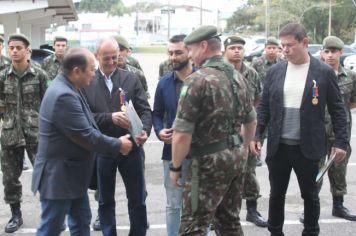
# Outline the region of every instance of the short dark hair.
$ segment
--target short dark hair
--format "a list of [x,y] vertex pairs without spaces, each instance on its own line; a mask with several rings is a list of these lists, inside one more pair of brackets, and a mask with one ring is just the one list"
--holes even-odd
[[279,34],[279,38],[280,37],[291,35],[294,36],[297,41],[300,42],[306,37],[307,37],[307,33],[305,27],[302,25],[298,23],[289,23],[282,28]]
[[205,41],[209,42],[208,43],[208,46],[210,50],[216,52],[214,51],[219,51],[220,53],[222,45],[221,44],[221,39],[218,37],[214,37],[212,38],[211,38]]
[[75,47],[70,49],[65,53],[62,64],[62,70],[64,75],[69,75],[74,68],[79,67],[83,72],[87,67],[88,65],[87,52],[84,48],[80,47]]
[[169,41],[170,43],[174,43],[183,42],[183,41],[186,36],[185,34],[178,34],[180,35],[175,35],[170,38]]

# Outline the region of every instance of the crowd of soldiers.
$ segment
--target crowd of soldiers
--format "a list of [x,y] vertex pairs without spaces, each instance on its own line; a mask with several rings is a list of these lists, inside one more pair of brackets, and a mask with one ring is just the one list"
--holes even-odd
[[[173,36],[168,45],[168,58],[159,65],[159,81],[156,91],[153,112],[153,124],[157,137],[165,143],[165,149],[169,148],[169,154],[164,150],[162,156],[165,163],[166,178],[171,180],[170,188],[176,188],[180,199],[177,213],[180,220],[170,221],[168,211],[167,217],[167,235],[205,235],[210,230],[216,230],[217,235],[243,235],[239,216],[242,200],[246,200],[247,214],[245,219],[261,227],[269,227],[273,236],[273,229],[270,229],[270,221],[265,219],[257,210],[257,200],[261,197],[256,168],[261,162],[261,156],[256,152],[249,151],[251,142],[254,138],[260,101],[265,93],[264,84],[271,67],[285,60],[279,51],[294,45],[284,45],[275,37],[267,38],[263,55],[253,60],[250,65],[244,62],[246,39],[237,35],[231,35],[222,42],[215,26],[202,26],[187,36]],[[24,167],[24,150],[28,153],[29,161],[34,165],[38,141],[38,114],[41,101],[47,88],[61,71],[61,64],[68,47],[68,40],[63,37],[55,37],[53,44],[54,54],[44,59],[41,65],[37,65],[31,59],[30,40],[23,34],[11,34],[8,39],[8,50],[10,58],[0,55],[0,109],[3,122],[1,136],[1,168],[3,173],[4,199],[10,206],[12,214],[11,218],[5,227],[5,232],[10,233],[17,231],[23,223],[21,208],[22,194],[22,186],[19,178]],[[323,61],[333,68],[346,114],[348,141],[351,136],[351,109],[356,107],[356,74],[342,67],[340,60],[344,44],[340,38],[330,35],[324,39],[320,54]],[[114,36],[115,43],[103,40],[98,43],[99,49],[108,43],[118,48],[113,57],[100,57],[100,51],[95,52],[99,63],[99,72],[105,73],[105,62],[113,60],[113,65],[126,73],[124,77],[139,81],[139,90],[145,91],[145,103],[150,96],[145,75],[137,60],[132,56],[129,42],[123,36]],[[351,148],[348,143],[345,158],[337,165],[333,165],[328,172],[333,200],[332,215],[356,222],[356,215],[351,214],[347,208],[343,206],[343,196],[347,193],[346,174],[347,164],[351,154]],[[326,113],[325,121],[328,149],[328,155],[321,158],[319,164],[321,169],[326,158],[330,158],[335,141],[332,117]],[[104,235],[116,235],[116,231],[107,234],[101,226],[100,211],[93,225],[94,230],[103,230]],[[173,93],[163,94],[170,82],[174,80]],[[318,91],[313,90],[313,105],[318,105]],[[4,47],[4,40],[0,35],[0,53]],[[167,198],[172,196],[167,184],[165,183]],[[116,70],[110,70],[104,78],[110,78]],[[190,161],[182,169],[183,161],[186,157]],[[138,154],[144,160],[143,148]],[[130,216],[131,227],[135,227],[134,221]],[[95,198],[101,204],[98,191]],[[118,121],[118,126],[129,128]],[[125,94],[119,93],[120,98],[125,99]],[[167,99],[175,102],[167,105]],[[171,203],[167,200],[167,211]],[[303,213],[299,221],[304,222]],[[269,135],[264,131],[263,138]],[[145,228],[150,227],[146,221]],[[320,192],[321,183],[317,186]],[[151,130],[146,130],[148,136]],[[63,224],[62,231],[67,226]]]

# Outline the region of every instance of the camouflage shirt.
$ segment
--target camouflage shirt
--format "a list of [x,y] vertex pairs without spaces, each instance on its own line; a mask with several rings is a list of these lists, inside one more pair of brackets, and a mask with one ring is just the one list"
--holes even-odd
[[127,64],[126,63],[125,68],[121,68],[130,72],[131,72],[137,76],[140,81],[142,86],[148,97],[148,98],[150,97],[148,91],[147,81],[145,76],[143,72],[144,71],[142,71],[131,65]]
[[168,73],[168,72],[173,70],[172,67],[172,66],[169,59],[166,60],[160,63],[159,68],[159,79],[164,75]]
[[0,109],[4,111],[4,117],[1,136],[1,144],[3,147],[16,146],[22,146],[28,143],[36,144],[38,141],[37,134],[38,136],[38,115],[41,101],[47,88],[47,76],[42,69],[35,67],[30,64],[28,68],[22,75],[18,75],[11,66],[0,72]]
[[[176,118],[174,122],[173,129],[180,132],[193,133],[191,147],[199,147],[221,141],[227,138],[230,130],[229,121],[232,113],[238,127],[243,123],[247,123],[255,119],[255,113],[250,100],[247,94],[247,89],[242,77],[238,77],[236,72],[231,65],[224,61],[221,56],[216,56],[206,60],[202,68],[192,74],[185,80],[181,91]],[[232,102],[235,96],[232,91],[231,86],[231,82],[225,72],[211,67],[206,66],[213,60],[227,65],[232,68],[234,78],[238,87],[237,90],[238,101]]]
[[[351,136],[352,115],[350,110],[349,107],[350,103],[356,103],[356,73],[341,66],[340,65],[338,72],[338,85],[340,90],[341,96],[346,108],[347,118],[348,137],[350,138]],[[327,135],[330,139],[334,139],[333,127],[332,126],[331,118],[328,112],[326,112],[326,127]]]
[[139,63],[137,59],[131,56],[127,56],[126,59],[126,64],[130,65],[143,72],[143,70]]
[[277,63],[282,60],[278,57],[273,61],[272,62],[268,61],[265,55],[260,56],[262,57],[254,58],[250,66],[252,67],[256,70],[260,77],[260,80],[263,82],[266,76],[268,69],[273,65]]
[[240,71],[248,87],[249,91],[250,98],[252,102],[256,102],[256,101],[260,100],[260,99],[262,95],[262,82],[257,72],[253,68],[248,66],[244,63],[242,63]]
[[4,69],[9,66],[10,66],[11,62],[12,61],[8,58],[4,56],[0,55],[0,71]]
[[42,65],[42,69],[47,73],[49,80],[53,80],[57,75],[59,72],[62,61],[61,59],[57,58],[55,54],[52,54],[44,59]]

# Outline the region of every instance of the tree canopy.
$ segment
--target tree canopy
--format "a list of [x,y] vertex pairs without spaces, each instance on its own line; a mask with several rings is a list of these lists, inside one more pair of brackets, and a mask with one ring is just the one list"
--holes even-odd
[[[280,28],[284,25],[291,22],[297,22],[301,23],[305,26],[312,41],[316,43],[321,43],[324,37],[328,36],[329,0],[269,0],[268,15],[268,21],[269,35],[277,36]],[[228,20],[227,29],[228,31],[244,33],[251,32],[265,31],[266,13],[266,1],[256,0],[248,0],[242,7],[238,8]],[[332,8],[331,34],[338,36],[348,43],[352,42],[354,38],[354,30],[356,27],[356,7],[351,0],[332,0]]]

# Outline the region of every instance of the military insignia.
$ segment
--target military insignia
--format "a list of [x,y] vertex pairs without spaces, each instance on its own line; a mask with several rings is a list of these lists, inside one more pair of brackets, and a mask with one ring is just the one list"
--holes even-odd
[[188,86],[186,85],[185,85],[181,88],[180,97],[183,97],[187,95]]
[[318,105],[318,88],[317,84],[315,80],[313,80],[313,85],[314,83],[312,91],[312,98],[313,96],[312,100],[312,104],[314,105]]
[[127,111],[126,110],[125,104],[126,100],[126,92],[121,88],[119,88],[120,98],[120,110],[123,112]]

